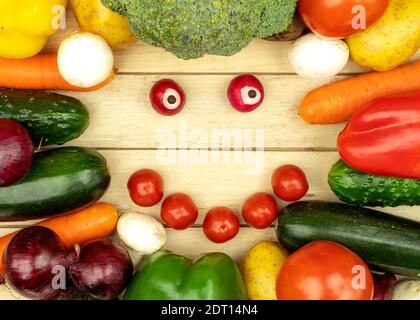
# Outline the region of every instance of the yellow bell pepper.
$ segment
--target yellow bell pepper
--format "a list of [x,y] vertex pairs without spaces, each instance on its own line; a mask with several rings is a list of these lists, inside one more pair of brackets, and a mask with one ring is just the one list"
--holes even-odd
[[33,56],[40,52],[48,40],[49,36],[53,35],[59,27],[60,17],[62,18],[65,13],[63,10],[67,4],[67,0],[21,0],[17,1],[5,0],[0,0],[0,56],[7,58],[25,58]]

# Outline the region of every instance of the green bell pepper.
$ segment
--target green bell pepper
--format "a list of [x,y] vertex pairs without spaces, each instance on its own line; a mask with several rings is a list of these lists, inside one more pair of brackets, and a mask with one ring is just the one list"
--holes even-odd
[[143,266],[135,275],[124,296],[124,300],[244,300],[247,298],[244,284],[239,268],[235,263],[228,255],[221,253],[214,253],[206,254],[194,261],[167,251],[160,251],[150,256]]

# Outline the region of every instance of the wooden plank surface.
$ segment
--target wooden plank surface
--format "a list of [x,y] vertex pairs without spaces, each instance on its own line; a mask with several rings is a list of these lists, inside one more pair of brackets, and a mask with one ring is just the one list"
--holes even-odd
[[[291,75],[263,75],[259,76],[266,90],[266,99],[264,105],[251,113],[239,113],[230,106],[226,96],[227,87],[234,76],[222,75],[164,75],[121,75],[105,88],[99,91],[90,93],[73,93],[72,95],[83,101],[90,110],[92,124],[82,137],[70,144],[103,148],[128,148],[145,149],[165,147],[167,131],[176,135],[178,145],[169,144],[170,148],[193,147],[207,148],[203,141],[196,137],[197,131],[211,136],[213,130],[239,130],[243,133],[251,130],[254,141],[258,132],[264,132],[264,148],[271,149],[297,148],[302,149],[335,149],[337,136],[344,125],[315,126],[306,124],[298,115],[298,105],[306,93],[324,83],[326,81],[310,81]],[[185,109],[179,115],[172,117],[164,117],[154,111],[149,103],[149,92],[155,81],[168,77],[174,79],[184,88],[187,98]],[[187,141],[179,143],[181,139]]]
[[[161,49],[138,43],[130,48],[115,52],[116,63],[119,73],[115,80],[100,91],[88,93],[65,93],[82,100],[87,106],[91,114],[91,125],[83,136],[69,144],[96,148],[108,159],[112,176],[111,187],[103,199],[117,206],[121,213],[132,211],[146,213],[159,218],[159,206],[148,208],[138,208],[129,198],[126,185],[129,176],[135,171],[142,168],[154,168],[164,176],[166,193],[187,192],[195,199],[200,211],[199,219],[193,228],[180,232],[168,229],[168,241],[165,248],[192,258],[201,252],[220,251],[228,253],[239,263],[246,251],[261,240],[275,240],[274,229],[258,230],[243,225],[238,237],[222,245],[217,245],[208,241],[202,233],[201,224],[207,210],[215,206],[224,205],[231,207],[240,215],[241,204],[248,195],[258,191],[270,192],[270,175],[277,166],[289,163],[299,165],[307,173],[310,189],[305,199],[338,201],[327,185],[327,173],[338,157],[336,150],[336,137],[344,125],[324,126],[314,126],[304,123],[298,115],[298,104],[307,92],[326,82],[305,80],[294,75],[288,63],[287,54],[290,43],[254,40],[249,47],[233,57],[210,57],[189,61],[180,60]],[[240,114],[230,107],[226,98],[226,87],[236,73],[257,73],[266,88],[266,101],[261,108],[249,114]],[[149,104],[148,94],[153,83],[160,79],[169,77],[178,81],[186,92],[188,101],[185,110],[176,117],[166,117],[156,114]],[[45,50],[56,50],[62,38],[77,29],[77,23],[70,12],[66,31],[62,30],[53,37]],[[387,212],[420,221],[420,213],[416,206],[380,209]],[[35,221],[13,223],[9,222],[0,224],[0,236],[30,224]],[[350,62],[337,79],[367,70]],[[211,139],[215,131],[232,133],[232,138],[223,144],[223,139]],[[4,286],[0,286],[0,298],[20,298]],[[234,143],[234,137],[242,138],[242,143]],[[208,151],[211,147],[225,150]],[[133,255],[137,263],[140,257]],[[420,58],[418,53],[413,59]],[[280,206],[287,205],[279,201]]]

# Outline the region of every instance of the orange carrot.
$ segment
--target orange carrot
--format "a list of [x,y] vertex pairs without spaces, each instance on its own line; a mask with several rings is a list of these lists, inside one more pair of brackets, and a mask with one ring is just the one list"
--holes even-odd
[[[61,238],[68,249],[71,250],[76,243],[81,245],[91,240],[105,237],[109,235],[115,230],[118,219],[118,212],[112,205],[105,203],[98,203],[81,210],[68,214],[47,219],[35,224],[38,226],[43,226],[52,230]],[[4,269],[2,256],[12,238],[17,232],[6,235],[0,238],[0,275],[3,275],[5,271]]]
[[401,94],[410,92],[420,90],[420,60],[413,63],[405,65],[390,71],[384,72],[371,72],[326,85],[311,92],[305,97],[300,106],[300,116],[306,121],[313,124],[333,124],[343,122],[349,119],[353,113],[372,100],[385,96]]
[[56,53],[45,53],[43,54],[39,54],[33,57],[25,59],[16,59],[0,58],[0,87],[16,89],[49,90],[58,90],[79,91],[84,92],[98,90],[114,79],[114,73],[111,74],[109,78],[97,86],[89,88],[82,88],[73,86],[66,81],[61,75],[58,68]]

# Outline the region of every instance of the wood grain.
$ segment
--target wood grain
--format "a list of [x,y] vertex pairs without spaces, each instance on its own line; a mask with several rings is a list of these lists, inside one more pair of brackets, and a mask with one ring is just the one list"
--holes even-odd
[[[124,148],[147,149],[165,147],[167,132],[172,133],[178,142],[169,144],[170,148],[208,148],[202,140],[202,135],[211,135],[213,130],[240,130],[243,135],[251,129],[254,140],[258,132],[263,131],[264,141],[264,148],[271,149],[297,148],[302,149],[323,149],[336,147],[336,137],[344,125],[315,126],[306,124],[298,115],[298,105],[308,91],[326,82],[324,81],[313,81],[302,79],[296,76],[259,76],[266,90],[266,99],[263,105],[252,113],[239,113],[230,106],[226,94],[227,88],[233,77],[224,75],[145,75],[141,76],[126,75],[118,77],[110,84],[100,91],[88,93],[71,93],[71,95],[78,98],[86,104],[91,114],[91,125],[81,138],[71,143],[75,145],[103,148]],[[149,92],[155,81],[170,77],[181,85],[186,92],[187,103],[183,112],[174,117],[165,117],[157,113],[151,106],[149,100]],[[186,141],[182,143],[181,131],[185,131]]]
[[[147,213],[159,219],[159,205],[148,209],[138,207],[130,200],[126,186],[129,176],[135,171],[142,168],[154,168],[164,176],[166,194],[177,192],[187,192],[194,198],[200,210],[200,216],[195,227],[182,232],[168,229],[168,241],[165,247],[177,253],[193,258],[202,252],[221,251],[227,253],[239,262],[247,250],[261,240],[275,240],[273,228],[258,230],[243,226],[236,238],[223,245],[216,245],[205,238],[200,227],[206,211],[215,206],[224,205],[232,208],[240,215],[241,204],[248,195],[258,191],[270,192],[270,177],[273,170],[280,165],[292,163],[304,168],[311,188],[305,199],[338,201],[327,185],[328,170],[338,158],[336,150],[336,137],[344,125],[328,126],[314,126],[304,123],[297,114],[297,106],[307,92],[327,82],[301,79],[294,74],[288,63],[287,54],[290,43],[255,40],[248,47],[233,57],[208,57],[188,61],[180,60],[164,50],[146,45],[140,42],[130,48],[115,52],[115,64],[120,73],[112,83],[99,91],[90,93],[66,93],[82,100],[87,106],[91,114],[91,125],[83,136],[69,144],[97,148],[108,159],[112,176],[111,187],[103,199],[117,206],[121,213],[132,211]],[[255,112],[248,114],[239,114],[230,107],[226,98],[226,88],[233,75],[240,73],[256,73],[265,86],[267,96],[264,105]],[[179,82],[187,93],[188,102],[184,111],[176,117],[168,118],[156,114],[149,105],[148,94],[153,83],[168,76]],[[212,146],[229,150],[208,152],[212,131],[221,129],[230,130],[238,129],[243,139],[251,132],[252,142],[241,149],[261,147],[256,142],[257,132],[263,132],[264,142],[261,152],[235,152],[231,150],[235,145],[213,142]],[[69,9],[67,28],[51,38],[45,50],[55,51],[64,37],[77,29],[77,23]],[[381,208],[386,212],[420,221],[420,213],[418,207]],[[33,221],[11,223],[0,223],[0,236],[35,222]],[[351,61],[338,78],[367,71]],[[5,286],[0,286],[0,299],[19,299],[18,295]],[[164,148],[173,149],[196,149],[165,152]],[[133,253],[134,262],[138,262],[140,257]],[[419,52],[413,59],[420,58]],[[278,202],[283,207],[287,203]]]
[[[126,185],[131,174],[137,170],[144,168],[152,168],[161,173],[165,182],[165,191],[166,195],[178,192],[185,192],[191,195],[199,208],[200,214],[196,226],[200,226],[203,219],[208,210],[216,206],[224,205],[233,208],[240,217],[242,202],[250,195],[256,192],[271,192],[270,178],[272,173],[278,166],[291,163],[300,166],[306,173],[310,187],[309,191],[304,200],[314,200],[339,201],[328,186],[327,177],[331,166],[340,158],[336,152],[274,152],[252,153],[235,162],[234,153],[229,151],[213,153],[202,152],[202,161],[190,161],[199,158],[199,151],[174,151],[178,154],[177,162],[172,163],[160,161],[164,158],[155,151],[131,150],[104,150],[100,152],[108,159],[112,177],[110,189],[101,201],[106,201],[116,205],[121,213],[134,211],[148,214],[160,219],[160,204],[150,208],[141,208],[134,204],[130,199]],[[420,213],[418,207],[399,207],[397,208],[378,209],[420,221]],[[31,225],[32,221],[26,222],[6,222],[1,224],[6,227],[13,226]],[[216,163],[217,158],[231,161]],[[279,206],[284,207],[287,203],[279,201]],[[203,163],[207,155],[208,163]],[[182,163],[183,159],[187,160]]]

